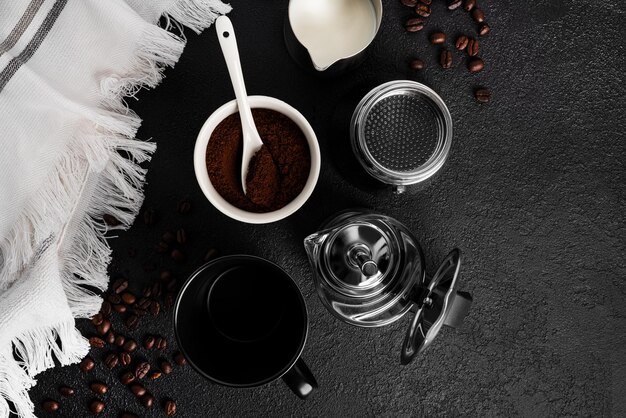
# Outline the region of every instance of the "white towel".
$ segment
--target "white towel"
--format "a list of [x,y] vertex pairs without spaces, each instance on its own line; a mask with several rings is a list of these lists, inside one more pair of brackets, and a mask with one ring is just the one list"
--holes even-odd
[[103,221],[103,215],[111,215],[121,222],[118,228],[129,227],[142,203],[142,188],[145,172],[138,164],[149,159],[155,144],[134,139],[141,120],[123,103],[123,97],[134,94],[140,87],[155,87],[162,79],[162,67],[176,64],[184,46],[184,39],[156,25],[160,17],[165,15],[168,28],[184,25],[198,32],[210,25],[219,14],[227,13],[231,7],[217,0],[7,0],[0,3],[0,417],[8,417],[10,407],[21,416],[33,416],[33,405],[26,391],[35,384],[34,375],[53,366],[55,356],[63,366],[78,361],[88,352],[88,342],[75,328],[73,319],[90,317],[99,310],[102,300],[92,289],[104,290],[108,285],[107,268],[111,253],[103,235],[109,228]]

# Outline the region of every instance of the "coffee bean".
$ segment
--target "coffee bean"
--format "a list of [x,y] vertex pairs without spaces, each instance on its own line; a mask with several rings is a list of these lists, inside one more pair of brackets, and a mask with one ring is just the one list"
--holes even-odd
[[175,242],[176,240],[176,236],[173,232],[169,231],[167,231],[162,235],[161,240],[164,242],[168,244],[171,244]]
[[105,403],[99,400],[93,400],[90,404],[90,409],[91,413],[95,415],[99,415],[105,408]]
[[113,305],[113,309],[118,313],[122,314],[126,312],[127,310],[127,309],[126,305],[120,304],[115,304],[117,305]]
[[185,230],[186,229],[181,228],[177,230],[176,237],[177,242],[182,245],[186,243],[187,241],[187,234]]
[[101,313],[103,317],[108,317],[111,313],[111,308],[112,310],[111,303],[107,301],[103,301],[103,302],[100,309],[100,313]]
[[433,0],[420,0],[420,2],[427,5],[431,5],[432,1]]
[[467,52],[469,56],[474,56],[478,55],[480,49],[480,45],[478,40],[473,38],[469,39],[467,47]]
[[143,406],[147,408],[152,408],[154,404],[155,400],[155,398],[149,393],[147,393],[141,397],[140,400]]
[[167,341],[166,339],[162,337],[158,337],[155,342],[155,348],[159,350],[164,351],[167,347]]
[[203,261],[208,261],[213,258],[217,255],[217,250],[213,248],[208,249],[208,250],[203,258]]
[[401,0],[401,1],[404,6],[411,7],[415,7],[417,3],[417,0]]
[[173,279],[168,282],[166,287],[168,291],[172,292],[176,289],[177,285],[177,280],[175,279]]
[[103,395],[107,393],[108,389],[108,387],[105,383],[97,381],[90,383],[89,388],[95,393],[99,395]]
[[460,7],[462,3],[462,0],[451,0],[448,2],[448,6],[447,6],[449,10],[454,10]]
[[103,217],[104,222],[109,226],[117,226],[121,224],[121,223],[118,219],[113,216],[109,214],[104,214]]
[[485,17],[484,13],[481,9],[477,8],[474,8],[471,13],[471,15],[474,21],[478,23],[482,23],[485,21]]
[[480,36],[484,36],[488,34],[490,32],[490,28],[488,24],[486,23],[482,23],[479,28],[479,34]]
[[118,335],[115,337],[114,344],[120,347],[124,345],[125,341],[125,337],[121,335]]
[[143,214],[144,224],[150,226],[151,226],[157,223],[158,219],[158,217],[155,210],[151,207],[150,207],[146,209],[145,210]]
[[100,313],[96,313],[91,319],[93,325],[97,326],[101,324],[103,322],[104,318],[102,314]]
[[130,353],[129,353],[125,351],[119,354],[119,359],[120,363],[124,366],[127,366],[131,364],[132,360]]
[[122,301],[127,305],[131,305],[132,304],[136,301],[136,296],[129,292],[125,292],[120,296],[122,297]]
[[122,293],[123,291],[127,289],[128,285],[129,284],[127,280],[122,278],[118,278],[114,283],[112,287],[115,293],[118,294]]
[[120,295],[114,293],[107,295],[107,300],[112,304],[117,304],[121,303],[121,299]]
[[125,411],[121,413],[120,418],[139,418],[138,416],[132,413]]
[[170,255],[172,259],[176,262],[180,263],[184,261],[185,260],[185,256],[183,252],[182,251],[178,249],[174,249],[171,253]]
[[177,365],[182,366],[186,364],[186,360],[182,353],[180,352],[176,352],[173,357],[175,362]]
[[146,390],[144,386],[139,383],[134,383],[130,385],[130,389],[133,394],[137,397],[142,397],[146,392]]
[[160,310],[160,306],[159,302],[155,301],[152,301],[150,305],[150,312],[153,316],[157,316],[159,314]]
[[170,292],[165,295],[164,302],[164,307],[167,309],[169,309],[173,307],[175,300],[174,294]]
[[105,341],[98,337],[90,337],[89,340],[89,345],[90,343],[91,347],[98,348],[102,348],[106,345]]
[[75,395],[75,391],[73,388],[66,386],[62,386],[59,388],[59,392],[62,396],[66,397],[70,397]]
[[137,345],[136,341],[132,339],[128,339],[123,346],[123,348],[126,352],[131,353],[132,353],[137,349]]
[[424,27],[426,22],[424,19],[420,18],[409,18],[405,23],[405,30],[408,32],[416,32],[421,31]]
[[151,290],[152,294],[154,297],[158,297],[161,295],[162,291],[162,286],[160,282],[155,282],[152,286]]
[[415,71],[419,71],[423,69],[425,67],[425,63],[422,60],[418,59],[412,59],[409,65],[411,69]]
[[430,35],[430,42],[435,45],[444,44],[447,38],[444,32],[435,32]]
[[488,103],[490,100],[490,95],[491,97],[490,91],[486,88],[479,88],[474,91],[474,96],[477,102],[482,103]]
[[118,357],[115,353],[111,353],[106,356],[104,361],[106,366],[110,369],[111,369],[115,368],[118,364]]
[[79,363],[79,367],[81,371],[86,373],[87,372],[91,371],[95,366],[95,364],[94,360],[90,357],[86,357]]
[[163,241],[159,241],[154,247],[155,251],[159,253],[164,253],[168,251],[169,251],[169,245]]
[[155,343],[155,338],[152,336],[147,336],[144,341],[143,345],[145,349],[149,350],[153,348]]
[[137,307],[144,311],[150,308],[151,300],[147,298],[143,297],[137,302]]
[[422,3],[416,5],[415,10],[416,14],[420,16],[425,18],[430,16],[431,12],[430,6],[429,6]]
[[148,285],[147,285],[143,288],[142,292],[142,296],[147,298],[148,297],[152,296],[152,286]]
[[163,282],[167,282],[167,281],[171,280],[172,276],[172,272],[169,270],[162,270],[159,275],[159,280]]
[[59,403],[53,400],[47,400],[41,403],[41,405],[45,412],[54,412],[58,411],[60,407]]
[[167,400],[164,405],[164,410],[166,415],[169,416],[174,416],[176,413],[176,403],[172,400]]
[[111,323],[108,319],[104,319],[100,325],[98,325],[96,329],[99,334],[101,335],[105,335],[109,331],[111,327]]
[[166,374],[166,375],[171,373],[173,368],[172,367],[171,363],[165,360],[162,360],[159,365],[159,367],[164,374]]
[[186,214],[190,212],[191,208],[192,208],[191,201],[187,200],[188,199],[184,199],[180,201],[179,201],[177,205],[177,209],[178,213],[182,214]]
[[467,36],[463,35],[462,35],[457,38],[455,45],[457,49],[458,50],[462,51],[463,50],[467,47],[469,41]]
[[150,364],[144,361],[145,362],[141,362],[136,366],[135,371],[135,377],[138,379],[143,379],[147,374],[150,370]]
[[445,49],[444,48],[441,52],[440,57],[440,64],[443,69],[448,69],[452,67],[452,54],[449,50]]
[[139,319],[137,315],[133,314],[132,314],[126,319],[125,323],[127,327],[131,330],[134,330],[138,328],[139,323]]
[[120,376],[120,380],[122,384],[127,385],[131,383],[135,380],[135,377],[133,373],[129,371],[124,373]]
[[468,63],[468,68],[471,73],[474,73],[479,72],[484,69],[484,63],[482,59],[476,57],[471,59]]
[[113,332],[111,331],[109,331],[104,338],[105,342],[108,344],[113,344],[115,341],[115,336]]
[[151,380],[155,380],[161,377],[161,372],[157,371],[155,371],[151,373],[149,377]]
[[464,0],[463,7],[466,11],[471,11],[476,5],[476,0]]

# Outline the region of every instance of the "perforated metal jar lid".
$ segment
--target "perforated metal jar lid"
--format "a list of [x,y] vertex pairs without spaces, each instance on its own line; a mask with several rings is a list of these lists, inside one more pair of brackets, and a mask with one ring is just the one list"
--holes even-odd
[[353,113],[351,124],[351,139],[353,151],[361,164],[370,175],[384,183],[399,186],[399,191],[403,191],[403,186],[424,181],[437,172],[443,165],[450,151],[452,138],[452,120],[449,111],[440,96],[427,86],[413,81],[401,80],[386,83],[370,91],[361,101]]

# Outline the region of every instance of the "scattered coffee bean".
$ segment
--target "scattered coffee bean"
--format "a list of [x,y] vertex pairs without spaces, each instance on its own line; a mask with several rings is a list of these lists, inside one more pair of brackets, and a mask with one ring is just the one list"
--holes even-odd
[[106,366],[110,369],[117,367],[118,363],[118,357],[115,353],[111,353],[106,356],[104,361]]
[[89,340],[89,345],[90,343],[91,347],[98,348],[102,348],[106,345],[105,341],[98,337],[90,337]]
[[124,292],[121,297],[122,297],[122,301],[127,305],[131,305],[132,304],[136,301],[136,296],[129,292]]
[[139,323],[139,319],[137,315],[133,314],[132,314],[126,319],[125,323],[128,328],[132,330],[134,330],[138,328]]
[[133,373],[129,371],[124,373],[120,376],[120,380],[122,384],[127,385],[131,383],[135,380],[135,377]]
[[161,281],[166,282],[172,279],[172,272],[169,270],[162,270],[160,273],[159,278]]
[[464,0],[463,7],[466,11],[471,11],[476,5],[476,0]]
[[132,339],[128,339],[123,346],[123,348],[126,352],[131,353],[132,353],[137,350],[137,345],[136,341]]
[[417,3],[417,0],[401,0],[401,1],[404,6],[411,7],[415,7]]
[[129,284],[127,280],[122,278],[118,278],[114,283],[112,287],[115,293],[118,294],[122,293],[123,291],[127,289],[128,285]]
[[183,252],[182,251],[178,249],[174,249],[171,253],[170,255],[173,260],[179,263],[184,261],[185,257]]
[[164,405],[164,410],[166,415],[169,416],[174,416],[176,413],[176,403],[172,400],[167,400]]
[[164,374],[166,374],[166,375],[171,373],[173,368],[170,362],[165,360],[162,360],[159,365],[159,367]]
[[152,336],[147,336],[144,341],[143,345],[145,349],[149,350],[153,348],[155,343],[155,338]]
[[162,241],[168,244],[171,244],[175,242],[176,241],[176,237],[175,234],[170,231],[166,231],[161,237]]
[[161,372],[157,371],[151,372],[149,377],[151,380],[155,380],[161,377]]
[[129,353],[125,351],[119,354],[119,359],[120,363],[124,366],[127,366],[131,364],[132,360],[130,353]]
[[173,357],[175,362],[177,365],[182,366],[186,364],[186,360],[182,353],[180,352],[176,352]]
[[189,213],[192,207],[191,203],[192,202],[186,199],[182,199],[184,200],[179,201],[177,205],[177,209],[178,213],[183,214],[183,215]]
[[159,253],[164,253],[168,251],[169,251],[169,245],[163,241],[159,241],[154,247],[155,251]]
[[415,10],[416,14],[420,16],[425,18],[430,16],[431,12],[430,6],[429,6],[422,3],[416,5]]
[[127,310],[127,309],[126,305],[122,304],[115,304],[117,305],[113,305],[113,309],[118,313],[122,314],[126,312]]
[[100,309],[100,314],[104,317],[108,317],[111,313],[111,304],[107,301],[103,301],[103,302]]
[[448,6],[447,6],[449,10],[454,10],[458,8],[462,5],[462,0],[451,0],[448,2]]
[[115,337],[114,344],[120,347],[124,345],[125,341],[125,337],[121,335],[118,335]]
[[90,383],[89,388],[95,393],[99,395],[103,395],[107,393],[108,391],[108,387],[105,383],[97,381]]
[[426,22],[424,19],[420,18],[410,18],[412,19],[408,19],[405,23],[405,30],[408,32],[416,32],[421,31],[424,27]]
[[432,1],[433,0],[420,0],[420,2],[427,5],[431,5]]
[[490,100],[490,95],[491,97],[490,91],[486,88],[479,88],[474,91],[474,95],[477,102],[482,103],[488,103]]
[[441,32],[435,32],[430,35],[430,41],[433,45],[437,45],[444,44],[446,41],[447,37],[445,33]]
[[97,313],[92,317],[91,322],[96,326],[100,325],[103,321],[104,319],[103,315],[101,313]]
[[121,223],[118,219],[113,216],[109,214],[104,214],[103,217],[104,222],[109,226],[117,226],[121,224]]
[[132,413],[125,411],[121,413],[120,418],[139,418],[138,416]]
[[157,223],[158,219],[158,217],[155,211],[152,207],[148,207],[150,208],[145,209],[143,216],[144,222],[146,225],[151,226]]
[[164,307],[167,309],[169,309],[173,307],[175,299],[173,293],[169,292],[165,295],[164,302]]
[[177,230],[176,235],[176,239],[178,243],[182,245],[186,243],[187,241],[187,234],[185,230],[186,229],[181,228]]
[[121,303],[121,299],[120,295],[113,293],[112,293],[107,296],[107,300],[112,304],[117,304]]
[[142,292],[142,296],[147,298],[152,296],[152,286],[148,285],[147,285],[143,288]]
[[154,297],[158,297],[161,295],[162,291],[162,286],[160,282],[155,282],[152,286],[151,290],[152,294]]
[[59,410],[60,406],[60,405],[57,401],[51,400],[47,400],[43,402],[42,403],[41,405],[45,412],[55,412]]
[[150,364],[144,361],[145,362],[141,362],[136,366],[135,371],[135,377],[138,379],[143,379],[147,374],[150,370]]
[[176,289],[177,285],[177,283],[176,279],[173,279],[168,282],[166,287],[168,291],[172,292]]
[[473,38],[469,39],[467,47],[467,52],[469,56],[474,56],[478,55],[480,49],[480,45],[478,40]]
[[448,69],[452,67],[452,54],[449,50],[445,49],[444,48],[441,52],[440,57],[440,64],[443,69]]
[[147,298],[143,297],[137,302],[137,307],[143,310],[145,310],[149,309],[151,302],[151,300]]
[[153,316],[157,316],[159,314],[160,310],[160,306],[159,302],[155,301],[152,301],[150,305],[150,312]]
[[485,17],[484,13],[481,9],[477,8],[474,8],[471,13],[471,15],[474,21],[478,23],[482,23],[485,21]]
[[115,341],[115,336],[113,332],[111,331],[109,331],[104,338],[105,342],[108,344],[113,344]]
[[490,32],[490,28],[488,24],[486,23],[482,23],[479,28],[479,34],[480,36],[484,36],[488,34]]
[[90,404],[90,409],[91,413],[95,415],[99,415],[105,408],[105,403],[99,400],[93,400]]
[[203,258],[203,261],[208,261],[213,258],[217,255],[217,250],[213,248],[208,249],[208,250]]
[[167,341],[166,339],[162,337],[158,337],[155,342],[155,348],[159,350],[164,351],[167,347]]
[[155,398],[149,393],[147,393],[141,397],[140,400],[143,406],[147,408],[152,408],[154,404],[155,400]]
[[145,393],[146,395],[146,390],[144,386],[139,383],[134,383],[130,385],[130,389],[133,394],[137,397],[142,397]]
[[111,327],[111,323],[108,319],[104,319],[100,325],[98,325],[96,329],[97,329],[98,334],[103,335],[104,335],[109,331]]
[[86,357],[79,363],[79,367],[81,371],[86,373],[87,372],[91,371],[95,366],[95,364],[94,360],[90,357]]
[[412,59],[409,65],[411,69],[415,71],[419,71],[425,68],[425,64],[422,60],[418,59]]
[[59,388],[59,392],[62,396],[66,397],[70,397],[75,395],[75,391],[73,388],[66,386],[62,386]]
[[465,49],[467,46],[469,41],[467,36],[463,35],[462,35],[457,38],[455,45],[457,49],[457,50],[461,51]]
[[484,64],[483,60],[477,57],[473,57],[468,63],[468,68],[471,73],[481,72],[484,68]]

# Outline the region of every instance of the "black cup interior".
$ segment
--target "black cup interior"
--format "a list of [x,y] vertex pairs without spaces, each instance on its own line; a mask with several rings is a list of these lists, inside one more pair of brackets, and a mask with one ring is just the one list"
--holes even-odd
[[287,371],[299,357],[306,339],[307,327],[307,315],[304,300],[296,284],[281,268],[266,260],[250,256],[229,256],[217,259],[203,266],[191,276],[180,292],[175,309],[174,321],[176,334],[181,350],[191,365],[206,377],[218,383],[230,386],[245,387],[261,385],[277,378]]

